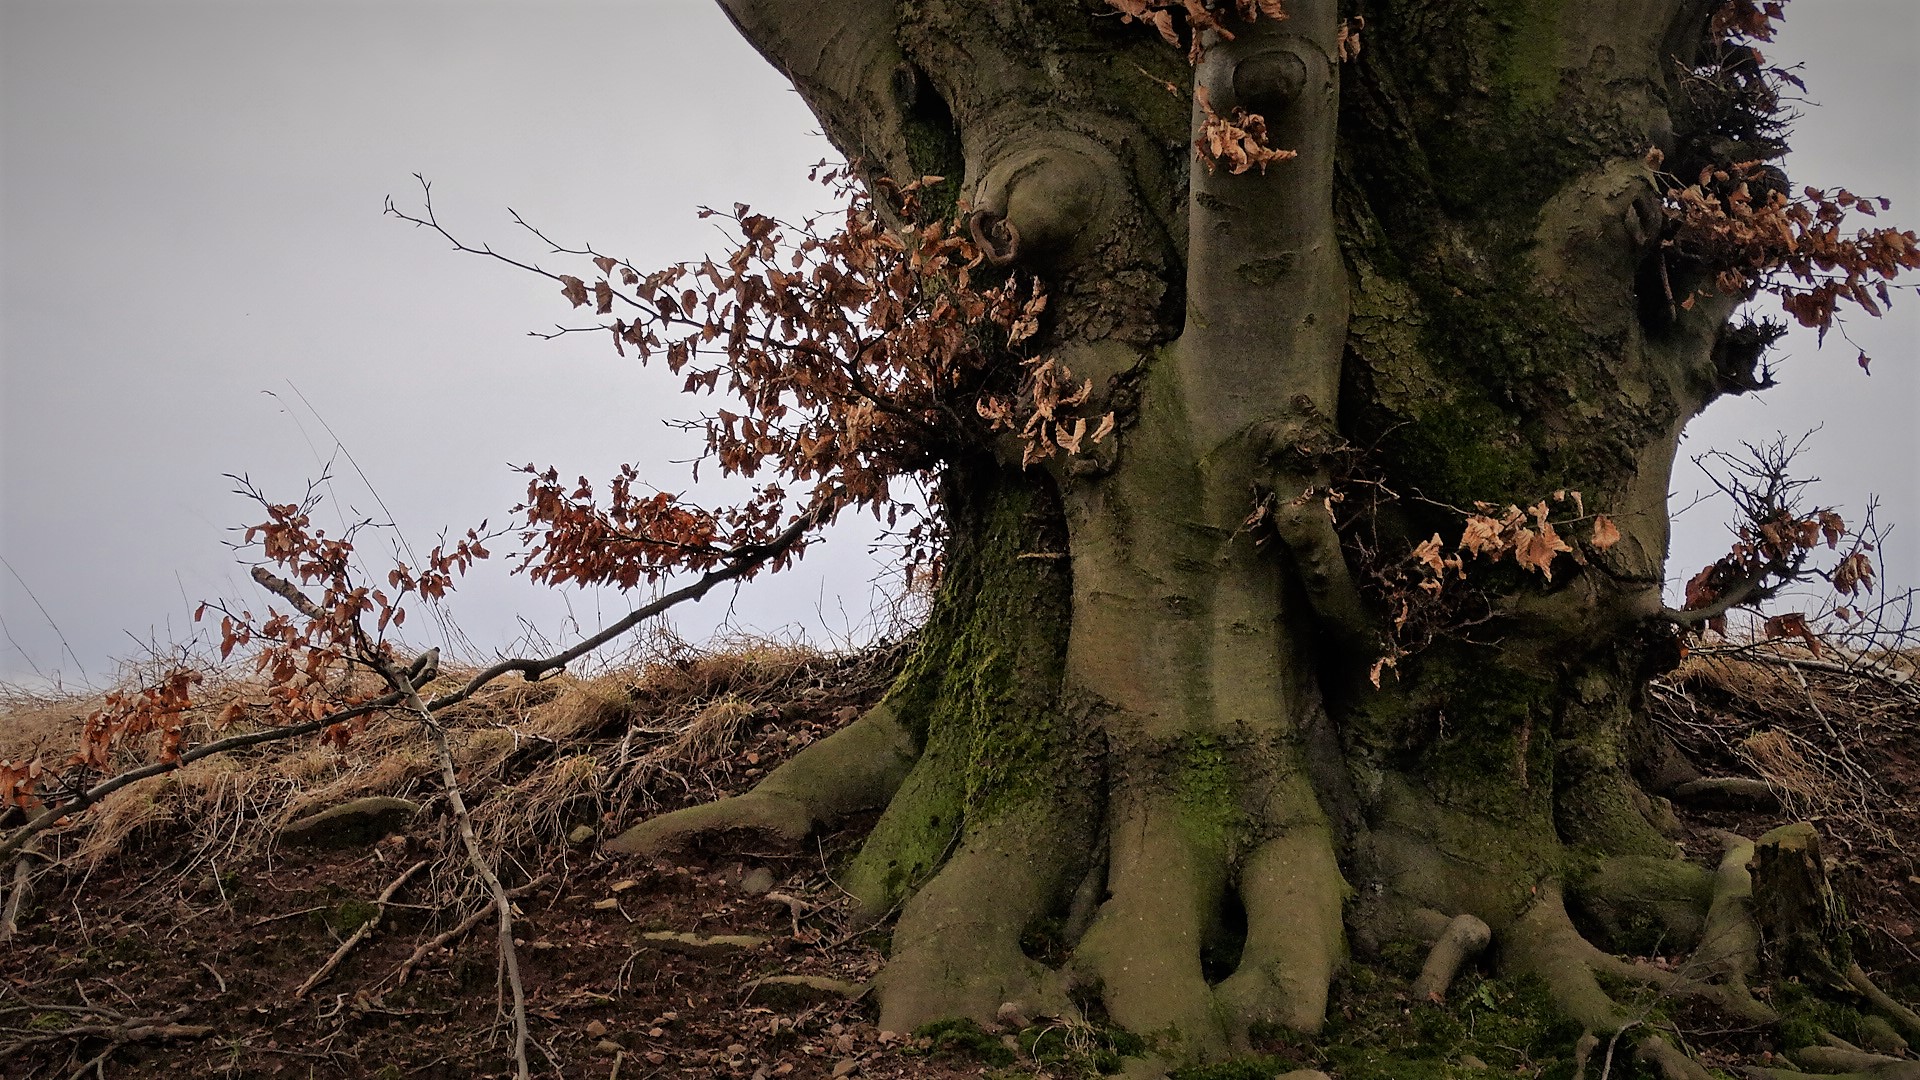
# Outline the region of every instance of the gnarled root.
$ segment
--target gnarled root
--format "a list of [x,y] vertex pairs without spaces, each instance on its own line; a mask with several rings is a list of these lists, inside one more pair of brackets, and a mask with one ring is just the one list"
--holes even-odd
[[[1212,1060],[1249,1047],[1249,1029],[1265,1024],[1312,1032],[1322,1025],[1332,973],[1346,955],[1342,909],[1346,889],[1325,821],[1292,819],[1282,809],[1299,805],[1283,779],[1264,825],[1269,836],[1236,862],[1219,831],[1189,819],[1190,809],[1173,796],[1117,792],[1111,849],[1110,897],[1075,952],[1075,968],[1100,984],[1105,1007],[1115,1023],[1154,1038],[1158,1056],[1167,1063]],[[1233,972],[1215,986],[1208,985],[1202,957],[1205,939],[1231,887],[1246,915],[1246,937]]]
[[884,701],[843,729],[799,752],[747,793],[679,810],[638,824],[606,843],[609,851],[630,854],[661,854],[685,850],[733,834],[747,834],[759,843],[785,848],[795,847],[815,830],[858,812],[884,806],[898,788],[918,755],[912,739]]
[[[1751,844],[1731,843],[1716,882],[1715,901],[1699,953],[1679,973],[1623,960],[1597,949],[1582,936],[1568,918],[1558,884],[1551,882],[1541,884],[1534,904],[1518,918],[1506,935],[1504,965],[1514,973],[1539,977],[1564,1013],[1591,1033],[1619,1038],[1640,1022],[1600,986],[1600,975],[1649,986],[1663,995],[1701,999],[1732,1015],[1756,1023],[1771,1023],[1778,1017],[1748,993],[1744,977],[1753,970],[1758,937],[1742,901],[1750,887],[1744,880],[1743,851],[1751,852]],[[1636,1042],[1635,1056],[1666,1080],[1709,1080],[1706,1071],[1659,1035],[1650,1034]]]
[[1316,1032],[1324,1021],[1329,986],[1335,968],[1345,957],[1342,905],[1345,889],[1325,823],[1297,824],[1257,847],[1239,866],[1239,893],[1247,915],[1248,936],[1236,971],[1215,988],[1215,997],[1227,1021],[1229,1038],[1237,1050],[1247,1050],[1249,1029],[1258,1024],[1277,1025],[1297,1031]]
[[1083,814],[1057,813],[1052,805],[1020,805],[969,831],[967,839],[937,874],[905,904],[893,935],[894,947],[888,964],[875,981],[882,1030],[908,1031],[935,1020],[960,1016],[990,1025],[1009,1003],[1019,1015],[1032,1018],[1075,1015],[1061,975],[1023,954],[1021,936],[1035,920],[1058,908],[1083,874],[1093,830]]
[[1204,977],[1201,958],[1203,937],[1226,889],[1225,852],[1221,845],[1199,842],[1181,819],[1181,809],[1174,799],[1135,796],[1114,809],[1109,876],[1110,896],[1075,952],[1076,970],[1099,984],[1107,1011],[1117,1025],[1156,1038],[1168,1059],[1210,1059],[1226,1055],[1228,1035],[1213,1009],[1212,991]]
[[1896,1026],[1910,1042],[1920,1043],[1920,1016],[1912,1009],[1893,998],[1878,987],[1858,964],[1852,964],[1845,973],[1850,985],[1862,995],[1873,1008]]
[[1484,921],[1470,914],[1461,914],[1451,920],[1431,948],[1422,969],[1410,989],[1414,999],[1439,1003],[1444,1001],[1448,989],[1463,964],[1484,950],[1491,941],[1492,931]]

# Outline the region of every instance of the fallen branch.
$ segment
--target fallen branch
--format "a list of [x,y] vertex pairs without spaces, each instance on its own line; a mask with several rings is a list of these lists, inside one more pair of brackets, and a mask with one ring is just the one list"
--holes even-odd
[[400,695],[390,694],[312,721],[280,727],[273,727],[204,744],[169,760],[152,763],[115,776],[73,796],[63,803],[48,806],[0,843],[0,859],[13,854],[40,832],[97,803],[112,793],[145,779],[170,773],[202,759],[266,743],[281,741],[320,731],[330,726],[400,704]]
[[8,942],[18,933],[19,920],[31,891],[31,860],[46,857],[32,847],[27,847],[18,854],[13,866],[12,881],[7,893],[4,908],[0,908],[0,943]]
[[420,697],[408,674],[379,659],[377,654],[371,654],[382,676],[404,695],[406,707],[419,718],[430,733],[441,769],[444,792],[453,811],[459,834],[470,863],[492,894],[494,910],[498,918],[498,946],[501,963],[512,994],[512,1019],[517,1080],[529,1080],[530,1070],[526,1049],[529,1027],[525,1004],[525,990],[521,979],[513,934],[511,901],[497,875],[481,850],[472,823],[471,816],[458,780],[456,767],[444,728],[436,721],[430,708]]
[[301,998],[329,976],[355,947],[377,929],[391,899],[406,882],[429,864],[425,859],[413,864],[387,885],[376,900],[374,913],[353,932],[335,951],[323,965],[306,979],[294,992],[294,998]]
[[[495,910],[493,901],[471,913],[453,928],[445,931],[419,946],[395,971],[396,985],[404,986],[414,969],[435,951],[459,939],[468,933]],[[554,879],[553,874],[543,874],[528,882],[506,892],[509,900],[517,900],[538,890]]]
[[166,1016],[133,1017],[105,1008],[62,1006],[30,1006],[29,1010],[39,1012],[68,1012],[99,1018],[97,1022],[82,1023],[59,1029],[27,1032],[13,1042],[0,1046],[0,1060],[9,1059],[31,1046],[66,1039],[101,1037],[110,1041],[109,1051],[129,1043],[148,1040],[205,1037],[213,1032],[212,1026],[179,1024],[191,1010],[184,1007]]

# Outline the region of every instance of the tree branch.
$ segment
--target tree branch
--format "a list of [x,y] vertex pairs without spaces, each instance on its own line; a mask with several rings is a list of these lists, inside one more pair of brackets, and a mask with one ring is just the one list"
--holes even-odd
[[[555,673],[653,617],[681,603],[698,600],[716,586],[749,573],[792,548],[810,530],[826,520],[826,507],[818,507],[801,515],[773,541],[753,549],[743,549],[740,559],[648,604],[563,652],[539,659],[517,658],[498,662],[474,676],[456,692],[436,698],[425,706],[430,716],[459,703],[502,676],[518,672],[528,681],[537,681]],[[205,744],[168,761],[157,762],[120,774],[41,812],[0,842],[0,860],[12,855],[36,835],[119,790],[141,780],[175,771],[203,758],[313,733],[367,714],[394,708],[405,703],[405,695],[396,691],[318,719],[299,724],[270,728]]]

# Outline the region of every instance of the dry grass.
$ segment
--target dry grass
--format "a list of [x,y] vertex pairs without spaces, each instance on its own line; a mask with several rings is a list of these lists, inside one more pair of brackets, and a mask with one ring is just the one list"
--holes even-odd
[[[792,702],[849,685],[876,685],[890,670],[893,656],[837,657],[796,643],[743,639],[700,650],[671,637],[657,637],[649,656],[587,679],[565,675],[535,684],[502,681],[442,715],[479,839],[507,865],[540,866],[567,847],[567,833],[584,823],[599,829],[675,800],[709,794],[716,786],[708,773],[736,753],[742,740]],[[381,794],[418,800],[450,830],[431,746],[417,726],[398,716],[378,720],[341,750],[306,738],[207,759],[120,790],[42,844],[59,865],[89,873],[116,857],[162,841],[189,845],[181,878],[203,863],[272,854],[280,829],[295,819],[352,798]],[[76,740],[81,718],[100,704],[97,696],[60,698],[13,691],[0,696],[0,758],[63,760]],[[209,701],[258,696],[262,687],[232,669],[208,672]],[[473,890],[463,869],[449,865],[437,876],[436,889],[446,901]],[[226,734],[210,728],[216,705],[189,714],[189,744]],[[450,690],[473,673],[449,668],[434,687]],[[139,764],[150,747],[124,749],[121,767]]]

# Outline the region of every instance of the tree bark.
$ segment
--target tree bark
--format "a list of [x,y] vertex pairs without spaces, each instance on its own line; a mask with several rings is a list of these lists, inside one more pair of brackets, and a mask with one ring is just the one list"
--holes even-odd
[[[1026,471],[983,453],[950,469],[940,492],[951,538],[944,581],[916,656],[880,708],[771,775],[754,794],[640,825],[616,846],[656,851],[741,829],[790,840],[859,808],[886,807],[844,881],[870,916],[900,915],[878,992],[882,1027],[901,1031],[947,1016],[1074,1015],[1090,997],[1170,1064],[1227,1057],[1261,1025],[1317,1030],[1339,965],[1404,942],[1425,950],[1465,916],[1490,928],[1501,965],[1542,979],[1565,1012],[1602,1037],[1629,1026],[1601,979],[1649,980],[1753,1015],[1748,960],[1715,943],[1715,974],[1680,980],[1625,966],[1579,933],[1562,897],[1593,881],[1595,911],[1640,903],[1697,939],[1703,926],[1746,927],[1704,869],[1681,870],[1629,768],[1644,679],[1673,638],[1661,620],[1670,468],[1684,423],[1747,374],[1723,342],[1737,300],[1659,259],[1654,148],[1677,174],[1735,153],[1688,81],[1708,35],[1709,0],[1621,0],[1594,8],[1540,0],[1288,0],[1287,15],[1208,35],[1198,66],[1099,2],[722,0],[739,27],[813,105],[829,135],[873,177],[939,176],[937,212],[980,211],[1013,224],[1019,263],[1050,283],[1048,347],[1121,418],[1116,447]],[[1368,552],[1403,552],[1476,502],[1530,504],[1568,490],[1618,523],[1623,539],[1542,583],[1508,567],[1470,566],[1487,613],[1403,660],[1379,689],[1369,682],[1394,613],[1362,595]],[[1199,90],[1216,113],[1257,112],[1295,158],[1236,175],[1195,160]],[[1379,502],[1359,543],[1322,503],[1340,462],[1360,459]],[[1043,924],[1063,939],[1069,961],[1049,967],[1021,950],[1022,937]],[[1359,58],[1340,57],[1342,16],[1365,15]],[[1271,535],[1247,527],[1261,492],[1273,493]]]

